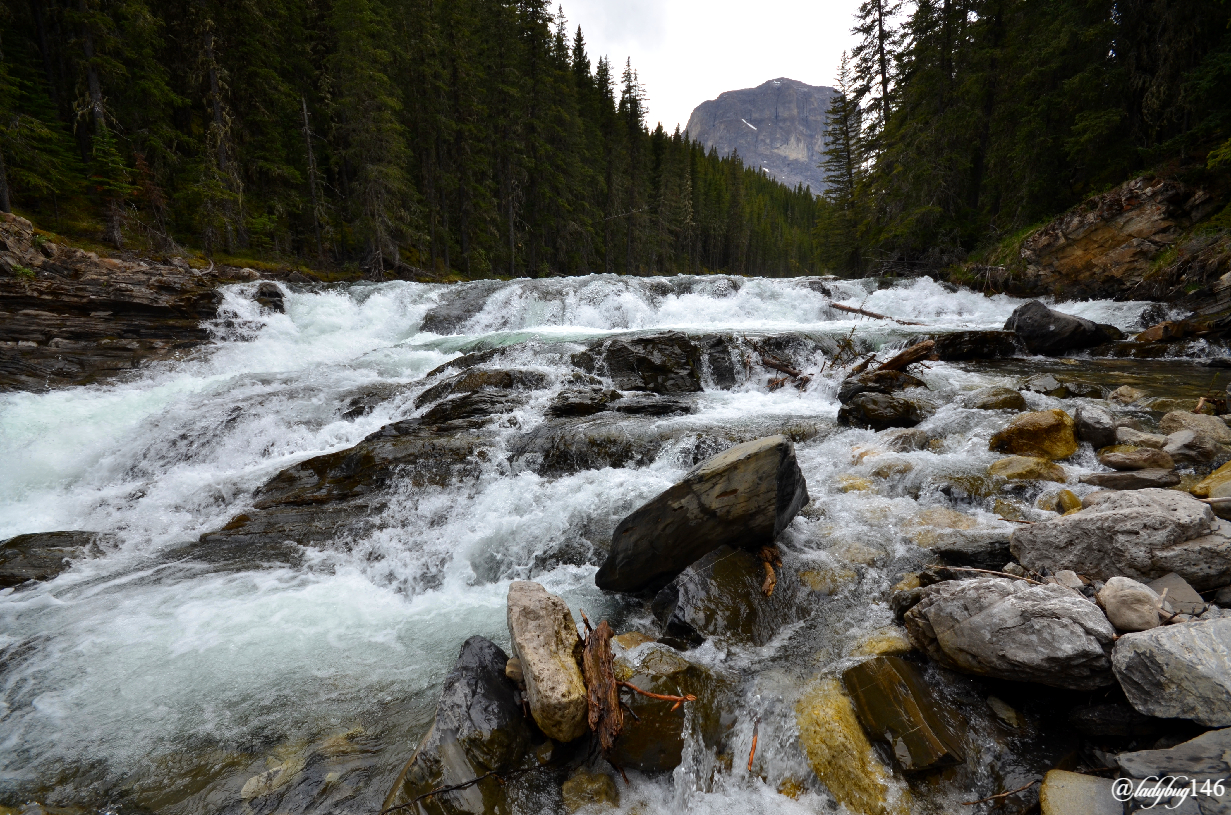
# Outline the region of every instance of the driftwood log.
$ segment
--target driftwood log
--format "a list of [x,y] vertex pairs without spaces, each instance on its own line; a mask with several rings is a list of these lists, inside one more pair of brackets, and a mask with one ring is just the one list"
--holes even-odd
[[938,359],[935,353],[935,343],[932,339],[916,344],[906,349],[878,367],[877,371],[900,371],[912,364],[921,361]]
[[623,715],[619,695],[619,687],[614,676],[614,666],[611,642],[613,631],[605,620],[586,636],[583,654],[583,677],[587,689],[588,723],[591,731],[595,733],[604,756],[609,754],[617,737],[623,728]]
[[857,314],[877,319],[889,320],[904,325],[910,325],[921,326],[927,324],[898,319],[859,308],[837,304],[831,302],[830,306],[835,309],[844,312]]

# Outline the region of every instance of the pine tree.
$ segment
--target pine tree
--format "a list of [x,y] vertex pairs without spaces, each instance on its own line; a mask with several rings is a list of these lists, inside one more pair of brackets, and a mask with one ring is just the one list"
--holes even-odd
[[857,210],[857,198],[862,172],[862,137],[859,106],[853,94],[853,82],[848,55],[844,51],[839,67],[836,92],[827,113],[827,125],[824,135],[824,160],[820,166],[824,170],[826,185],[825,198],[830,204],[830,218],[818,225],[819,237],[826,241],[824,255],[844,271],[861,272],[863,266],[859,240],[859,218]]

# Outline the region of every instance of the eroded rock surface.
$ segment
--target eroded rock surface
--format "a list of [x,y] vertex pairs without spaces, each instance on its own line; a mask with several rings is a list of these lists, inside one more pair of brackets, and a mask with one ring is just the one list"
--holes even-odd
[[1152,716],[1190,719],[1209,727],[1225,727],[1231,724],[1231,619],[1217,619],[1162,627],[1122,636],[1117,642],[1112,657],[1115,675],[1132,705],[1141,713]]

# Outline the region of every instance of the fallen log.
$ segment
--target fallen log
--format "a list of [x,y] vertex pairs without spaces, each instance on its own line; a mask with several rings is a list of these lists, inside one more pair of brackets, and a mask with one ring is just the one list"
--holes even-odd
[[830,302],[830,306],[835,309],[840,311],[857,314],[877,319],[889,320],[900,324],[907,325],[921,326],[926,324],[899,319],[858,308]]
[[603,754],[607,755],[611,750],[617,737],[623,729],[623,714],[619,694],[619,688],[614,676],[613,652],[611,646],[612,630],[605,619],[585,638],[583,657],[583,676],[587,690],[588,722],[591,731],[595,733]]
[[934,360],[938,358],[934,352],[935,344],[934,340],[927,340],[906,349],[878,367],[876,371],[901,371],[911,364],[925,360]]
[[762,355],[761,360],[765,366],[797,379],[804,375],[802,373],[783,362],[771,356],[766,355]]

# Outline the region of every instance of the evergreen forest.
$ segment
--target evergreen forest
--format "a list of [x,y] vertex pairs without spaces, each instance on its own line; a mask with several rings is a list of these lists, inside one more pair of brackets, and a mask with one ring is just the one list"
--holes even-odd
[[571,275],[598,272],[653,274],[722,271],[776,276],[817,272],[814,229],[822,202],[808,189],[788,189],[735,157],[708,152],[684,134],[647,126],[645,92],[632,65],[590,58],[581,29],[571,30],[562,11],[540,0],[8,0],[0,10],[0,208],[15,207],[57,232],[88,234],[113,246],[164,251],[193,246],[212,256],[283,258],[383,275],[401,270],[438,277]]

